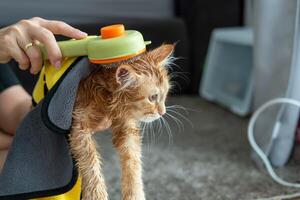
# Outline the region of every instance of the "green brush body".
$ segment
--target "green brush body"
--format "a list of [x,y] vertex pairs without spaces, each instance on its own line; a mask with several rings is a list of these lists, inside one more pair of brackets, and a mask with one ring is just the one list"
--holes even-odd
[[[91,62],[98,64],[116,62],[136,56],[145,51],[147,45],[151,43],[150,41],[144,41],[142,34],[140,32],[133,30],[124,30],[124,25],[113,25],[100,29],[102,34],[99,36],[89,36],[83,39],[79,40],[72,39],[72,40],[63,41],[57,42],[61,50],[63,57],[70,57],[87,56]],[[123,27],[123,31],[120,31],[120,34],[112,37],[104,35],[112,32],[106,32],[102,30],[106,28],[115,28],[115,26],[118,28]],[[44,45],[40,44],[39,46],[41,50],[44,61],[48,59],[47,51]],[[109,29],[112,30],[114,31],[114,29]]]

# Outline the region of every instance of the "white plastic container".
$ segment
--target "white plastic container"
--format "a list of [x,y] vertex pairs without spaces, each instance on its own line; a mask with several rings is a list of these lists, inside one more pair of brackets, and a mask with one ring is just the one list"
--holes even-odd
[[221,28],[219,29],[215,29],[212,34],[209,46],[208,54],[202,77],[202,82],[200,86],[200,95],[206,99],[220,104],[228,108],[233,112],[241,116],[245,116],[250,112],[251,106],[251,99],[253,91],[253,33],[251,28]]

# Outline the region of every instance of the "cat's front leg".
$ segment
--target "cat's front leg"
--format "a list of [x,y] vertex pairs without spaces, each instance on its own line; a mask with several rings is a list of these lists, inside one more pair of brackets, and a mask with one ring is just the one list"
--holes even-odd
[[113,129],[113,143],[118,152],[120,159],[122,173],[121,180],[121,188],[122,192],[123,200],[145,200],[145,196],[143,187],[142,174],[141,149],[141,138],[139,129],[135,127],[120,127],[119,125],[118,129]]
[[82,200],[107,200],[108,196],[104,178],[102,174],[100,156],[97,151],[95,142],[93,138],[92,139],[92,134],[88,131],[75,126],[73,127],[69,137],[70,143],[70,149],[76,161],[79,172],[82,178]]

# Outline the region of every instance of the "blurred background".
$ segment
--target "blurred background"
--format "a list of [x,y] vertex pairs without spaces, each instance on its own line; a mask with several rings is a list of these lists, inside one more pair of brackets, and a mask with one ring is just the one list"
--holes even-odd
[[[251,148],[247,139],[247,127],[251,114],[265,102],[275,97],[289,97],[298,99],[298,92],[294,88],[297,75],[292,76],[295,61],[295,44],[297,0],[231,0],[226,1],[214,0],[66,0],[40,1],[36,0],[12,0],[8,1],[0,1],[0,28],[26,18],[37,16],[49,19],[62,20],[90,34],[98,34],[100,27],[121,22],[126,28],[140,31],[146,40],[152,40],[151,49],[163,43],[177,43],[175,55],[179,59],[175,61],[176,66],[171,73],[175,73],[176,88],[168,100],[168,114],[163,128],[159,129],[157,124],[147,128],[144,134],[144,177],[147,199],[182,200],[254,199],[296,192],[297,190],[279,185],[271,179]],[[268,154],[278,173],[289,181],[299,181],[299,156],[297,143],[298,107],[288,107],[284,112],[289,120],[286,123],[288,128],[281,130],[290,141],[283,146],[274,146],[269,143],[276,120],[283,114],[278,111],[283,108],[279,106],[261,116],[255,129],[256,138],[264,149],[271,148]],[[111,146],[111,134],[98,134],[96,137],[104,157],[104,170],[111,199],[120,199],[118,158]],[[31,92],[36,78],[26,72],[21,72],[15,66],[15,71],[27,91]],[[276,156],[278,149],[285,155],[278,160]]]
[[90,34],[99,34],[99,28],[105,25],[117,23],[124,23],[127,29],[136,29],[143,33],[145,39],[152,41],[152,49],[163,43],[177,43],[176,56],[181,58],[177,63],[180,67],[182,72],[188,76],[188,81],[177,78],[181,88],[180,93],[198,93],[199,83],[208,45],[210,33],[215,27],[226,26],[239,26],[243,24],[243,6],[244,4],[242,0],[231,0],[230,2],[208,1],[161,0],[160,1],[142,0],[57,0],[42,2],[35,0],[28,0],[24,3],[18,0],[0,1],[1,12],[0,13],[0,26],[8,25],[16,22],[21,19],[39,16],[48,19],[53,19],[62,20]]

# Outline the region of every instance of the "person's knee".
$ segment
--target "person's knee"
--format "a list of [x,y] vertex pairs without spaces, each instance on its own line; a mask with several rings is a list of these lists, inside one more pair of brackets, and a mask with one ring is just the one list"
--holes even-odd
[[8,154],[8,150],[0,150],[0,175],[3,168],[5,162]]
[[7,150],[9,149],[11,145],[13,140],[13,136],[0,131],[0,151],[3,150]]
[[0,174],[1,172],[3,167],[8,153],[9,149],[11,146],[13,140],[13,136],[5,133],[4,132],[0,130]]
[[1,110],[0,119],[0,128],[11,135],[13,135],[16,131],[17,127],[18,127],[25,116],[30,110],[32,104],[30,95],[19,85],[9,87],[0,94],[0,112]]

